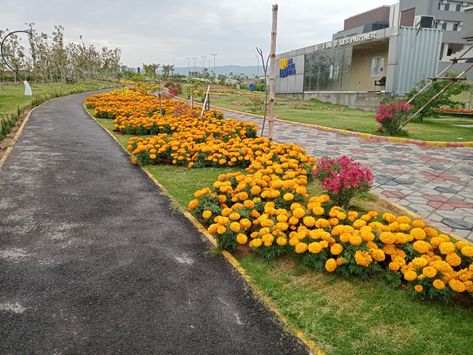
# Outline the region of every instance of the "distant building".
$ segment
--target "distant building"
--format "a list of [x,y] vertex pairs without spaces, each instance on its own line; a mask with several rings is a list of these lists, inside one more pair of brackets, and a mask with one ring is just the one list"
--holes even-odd
[[[381,93],[400,95],[410,91],[419,81],[433,76],[448,65],[451,59],[460,55],[470,46],[461,31],[465,23],[466,9],[473,4],[473,0],[456,1],[436,0],[400,0],[397,4],[390,6],[383,6],[345,19],[343,29],[333,35],[331,41],[295,50],[277,55],[279,70],[276,81],[276,93],[281,94],[290,94],[307,98],[314,97],[327,101],[342,103],[363,108],[371,108],[378,103]],[[458,64],[452,70],[461,72],[465,64]],[[472,71],[469,78],[473,78]]]

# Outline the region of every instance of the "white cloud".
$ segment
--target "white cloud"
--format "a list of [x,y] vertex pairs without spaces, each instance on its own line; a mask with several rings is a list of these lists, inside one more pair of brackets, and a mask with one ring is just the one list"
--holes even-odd
[[[255,46],[261,47],[267,52],[269,47],[271,19],[271,5],[277,0],[202,0],[198,1],[182,0],[145,0],[136,2],[120,0],[36,0],[2,0],[2,10],[0,14],[0,27],[14,29],[24,28],[25,22],[34,22],[39,31],[50,33],[56,23],[65,26],[66,39],[76,42],[81,34],[85,42],[100,46],[121,46],[123,63],[134,66],[152,62],[164,64],[175,62],[176,66],[187,66],[186,57],[198,56],[205,55],[209,58],[211,52],[218,53],[217,65],[228,64],[255,65]],[[361,1],[345,0],[330,1],[312,0],[280,0],[279,4],[278,25],[278,52],[302,47],[329,40],[332,34],[343,28],[343,18],[380,6],[394,3],[396,0],[365,0]]]

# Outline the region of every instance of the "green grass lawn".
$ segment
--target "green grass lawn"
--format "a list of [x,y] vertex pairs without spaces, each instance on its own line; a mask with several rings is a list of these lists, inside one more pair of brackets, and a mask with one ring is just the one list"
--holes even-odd
[[[350,108],[345,106],[322,102],[314,99],[306,101],[281,97],[277,97],[275,111],[281,119],[291,121],[367,133],[375,133],[379,125],[374,119],[375,113]],[[473,129],[454,126],[461,124],[473,124],[473,119],[465,118],[453,118],[445,115],[438,118],[429,118],[422,123],[412,122],[405,127],[409,133],[409,138],[434,141],[473,141]],[[226,89],[216,88],[214,93],[211,92],[211,104],[239,111],[262,114],[262,109],[256,110],[250,99],[251,96],[257,96],[264,100],[264,94],[260,92],[251,93],[243,90],[239,91]]]
[[117,85],[113,83],[104,81],[94,81],[75,84],[54,83],[50,84],[45,83],[35,84],[31,84],[33,92],[33,96],[24,96],[24,88],[22,83],[18,84],[10,84],[0,85],[0,117],[10,114],[16,113],[18,109],[22,110],[31,105],[35,97],[49,97],[62,96],[74,92],[96,90]]
[[[314,272],[290,259],[282,259],[268,262],[254,256],[238,257],[241,263],[254,282],[279,308],[292,324],[297,326],[321,348],[329,354],[473,354],[473,310],[466,305],[451,303],[446,304],[424,301],[414,297],[405,290],[388,288],[384,283],[376,280],[362,281],[354,279],[348,280],[331,274]],[[233,170],[229,168],[190,169],[179,167],[154,165],[146,168],[162,183],[179,204],[181,209],[185,209],[195,190],[211,185],[218,175]],[[126,148],[129,136],[114,133],[121,145]],[[97,120],[111,132],[113,126],[112,120],[99,119]],[[314,193],[320,190],[312,183],[308,189]],[[367,196],[358,200],[373,202],[373,197]]]

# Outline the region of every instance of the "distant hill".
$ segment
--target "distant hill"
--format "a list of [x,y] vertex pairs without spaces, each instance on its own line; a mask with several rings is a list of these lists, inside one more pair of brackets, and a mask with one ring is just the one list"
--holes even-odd
[[[224,66],[215,66],[216,75],[223,74],[229,75],[227,74],[233,73],[234,75],[241,74],[249,76],[254,76],[257,74],[258,66],[249,66],[229,65]],[[176,73],[185,75],[189,72],[187,67],[176,67],[174,71]],[[193,65],[189,67],[190,71],[197,71],[199,72],[203,70],[202,66],[196,66],[195,70]],[[209,66],[211,67],[206,67],[209,72],[213,74],[213,66]],[[259,75],[262,75],[263,73],[262,67],[260,65],[259,70]]]

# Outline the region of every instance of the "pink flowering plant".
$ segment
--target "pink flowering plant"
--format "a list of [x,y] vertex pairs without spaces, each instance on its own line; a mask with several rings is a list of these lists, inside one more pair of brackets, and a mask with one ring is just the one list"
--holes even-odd
[[323,157],[317,161],[317,168],[314,172],[313,177],[319,180],[319,185],[327,190],[328,194],[336,205],[347,208],[352,197],[359,193],[369,191],[373,183],[373,174],[367,167],[346,156],[342,156],[338,158]]
[[413,107],[413,106],[403,101],[391,101],[393,102],[382,103],[378,106],[377,111],[375,118],[378,123],[380,123],[380,131],[387,134],[392,135],[399,135],[401,132],[401,126],[404,122],[409,112]]

